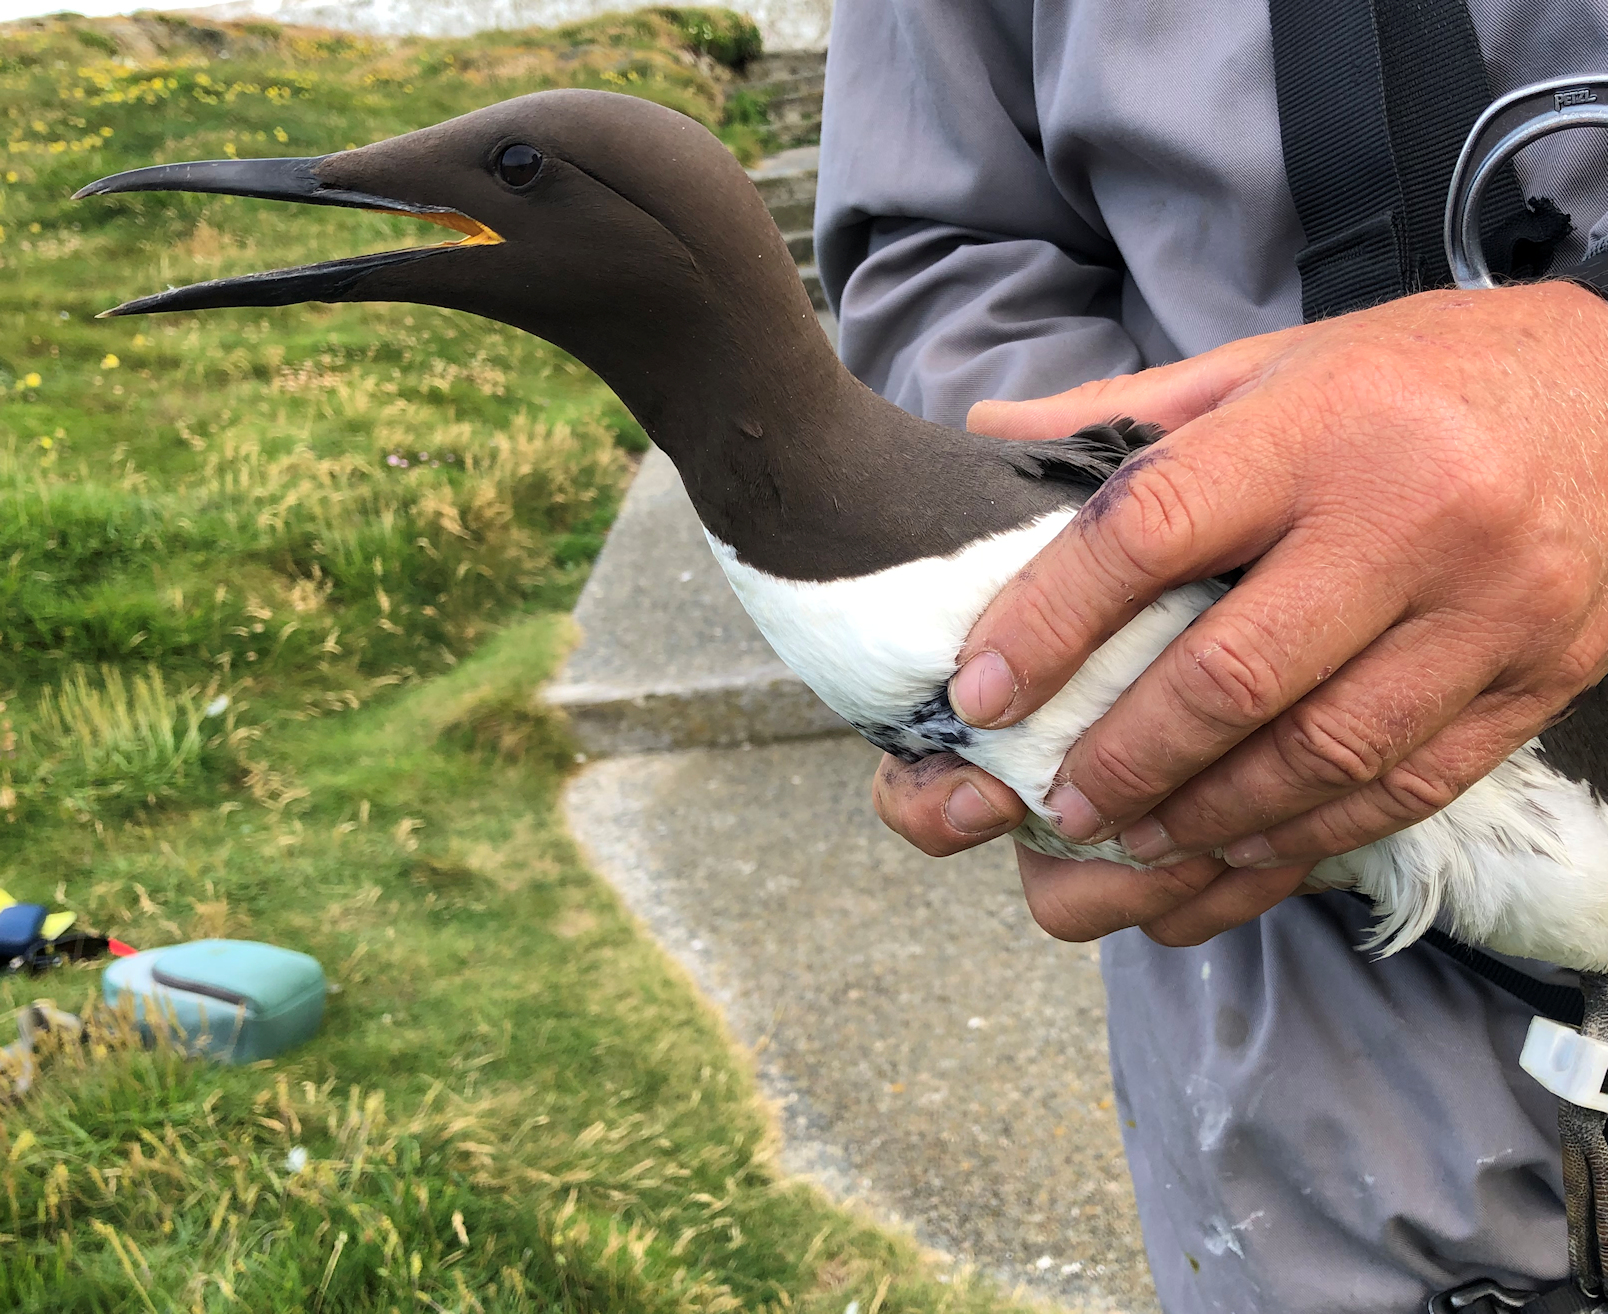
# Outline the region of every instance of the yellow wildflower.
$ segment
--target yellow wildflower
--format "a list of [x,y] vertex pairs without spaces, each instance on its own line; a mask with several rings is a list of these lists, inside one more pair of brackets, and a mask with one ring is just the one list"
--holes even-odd
[[273,131],[274,138],[282,144],[288,142],[288,133],[281,127],[276,127]]
[[17,172],[13,170],[5,173],[5,182],[9,184],[16,184],[19,180],[19,176]]
[[100,366],[103,370],[107,370],[119,368],[120,364],[120,359],[115,354],[109,353],[104,356]]
[[104,138],[108,138],[113,135],[113,129],[109,126],[102,126],[99,130],[99,135]]
[[132,340],[132,345],[137,348],[149,345],[150,340],[142,333],[137,333]]
[[42,383],[42,377],[36,372],[30,372],[24,376],[23,382],[24,386],[31,389],[40,387]]
[[40,436],[37,441],[39,446],[43,449],[48,450],[52,448],[54,444],[53,439],[49,436]]

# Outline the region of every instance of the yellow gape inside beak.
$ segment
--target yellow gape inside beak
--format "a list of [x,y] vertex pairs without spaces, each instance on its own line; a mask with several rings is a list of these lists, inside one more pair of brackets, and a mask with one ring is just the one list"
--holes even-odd
[[455,211],[435,213],[422,213],[375,209],[371,212],[397,215],[401,217],[417,219],[460,232],[466,235],[461,241],[440,244],[447,246],[471,246],[499,244],[505,240],[497,233],[473,218]]

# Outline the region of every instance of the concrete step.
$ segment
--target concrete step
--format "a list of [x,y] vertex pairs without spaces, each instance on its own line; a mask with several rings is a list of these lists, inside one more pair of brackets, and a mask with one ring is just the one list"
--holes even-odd
[[813,225],[819,154],[819,147],[807,146],[783,151],[765,160],[748,172],[784,236],[795,262],[801,266],[801,274],[817,310],[826,310],[827,304],[814,263]]
[[747,172],[774,216],[778,209],[806,201],[812,208],[816,192],[819,157],[819,146],[802,146],[784,150],[763,160]]
[[747,71],[745,86],[764,100],[772,134],[785,145],[792,146],[818,141],[819,137],[825,81],[825,52],[778,52],[752,62]]
[[822,92],[773,98],[767,105],[767,114],[772,134],[785,145],[796,146],[819,141],[823,101]]
[[741,750],[623,757],[591,765],[571,781],[565,800],[570,828],[601,872],[725,1014],[737,1040],[751,1047],[760,1079],[778,1114],[783,1167],[813,1176],[837,1198],[853,1197],[882,1220],[902,1220],[926,1244],[1028,1288],[1070,1314],[1156,1314],[1108,1077],[1097,947],[1055,943],[1035,926],[1024,905],[1009,846],[999,842],[949,859],[929,859],[883,828],[871,810],[868,784],[879,755],[859,739],[833,738]]
[[[818,146],[806,146],[785,150],[765,160],[749,173],[775,221],[784,234],[802,233],[813,229],[817,182]],[[795,259],[802,263],[809,262],[795,254]]]
[[824,92],[825,78],[822,74],[774,79],[761,84],[748,83],[753,90],[760,91],[770,97],[773,104],[776,100],[815,96],[817,100]]
[[813,227],[815,206],[815,200],[813,195],[806,199],[791,201],[771,207],[771,214],[778,227],[785,233]]
[[812,77],[825,80],[826,51],[801,51],[780,51],[768,53],[750,62],[745,71],[745,80],[752,85],[762,85],[785,80]]
[[800,275],[810,296],[812,304],[818,312],[830,309],[825,295],[818,268],[813,265],[800,267]]
[[566,713],[581,751],[592,757],[683,748],[763,743],[846,731],[847,727],[775,655],[741,607],[709,549],[700,525],[671,462],[655,448],[647,455],[575,610],[583,639],[555,680],[543,692],[544,701]]

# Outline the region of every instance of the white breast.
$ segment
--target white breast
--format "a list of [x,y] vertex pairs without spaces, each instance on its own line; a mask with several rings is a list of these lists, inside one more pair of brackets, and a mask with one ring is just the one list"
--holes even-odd
[[[1318,866],[1314,878],[1370,896],[1382,918],[1372,945],[1394,953],[1438,920],[1460,938],[1504,952],[1586,969],[1608,970],[1608,813],[1583,784],[1565,780],[1543,764],[1532,742],[1440,813],[1406,831]],[[912,711],[946,686],[967,633],[999,590],[1073,518],[1058,512],[1021,529],[976,542],[949,557],[921,559],[862,577],[820,583],[776,578],[742,563],[732,548],[709,535],[710,545],[743,605],[781,658],[835,711],[859,728],[907,725]],[[1057,835],[1044,799],[1068,747],[1218,594],[1211,586],[1194,584],[1165,595],[1109,639],[1047,705],[1013,728],[976,732],[959,753],[1015,789],[1033,812],[1014,838],[1051,855],[1128,860],[1118,845],[1078,846]]]

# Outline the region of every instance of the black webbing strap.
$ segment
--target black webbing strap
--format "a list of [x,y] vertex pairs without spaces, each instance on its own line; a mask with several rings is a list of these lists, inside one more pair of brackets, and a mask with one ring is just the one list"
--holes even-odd
[[1281,138],[1289,185],[1309,245],[1296,257],[1302,278],[1304,318],[1307,322],[1393,299],[1409,285],[1405,209],[1388,131],[1373,9],[1369,0],[1269,0]]
[[[1542,981],[1448,935],[1437,928],[1430,928],[1419,941],[1433,948],[1520,1001],[1536,1012],[1562,1024],[1576,1026],[1582,1024],[1584,1007],[1582,993],[1575,987]],[[1352,898],[1372,908],[1372,901],[1356,891],[1344,891]]]
[[1423,936],[1423,941],[1522,1002],[1536,1012],[1562,1024],[1579,1026],[1583,1019],[1583,996],[1578,988],[1541,981],[1433,928]]
[[[1467,133],[1492,99],[1484,61],[1464,0],[1269,0],[1282,145],[1289,184],[1308,244],[1298,256],[1306,321],[1371,306],[1418,290],[1451,285],[1441,231],[1451,176]],[[1568,220],[1547,203],[1527,206],[1510,167],[1503,169],[1485,194],[1481,226],[1494,272],[1515,272],[1516,253],[1525,273],[1543,273],[1552,243],[1567,230]]]

